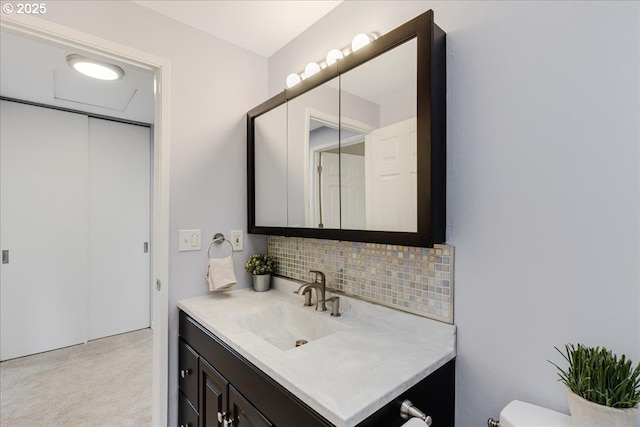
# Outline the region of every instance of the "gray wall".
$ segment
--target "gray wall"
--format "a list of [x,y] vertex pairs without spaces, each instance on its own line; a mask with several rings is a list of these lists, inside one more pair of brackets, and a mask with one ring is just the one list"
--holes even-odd
[[[246,229],[246,142],[245,113],[267,98],[267,62],[264,58],[158,14],[131,2],[64,2],[49,4],[45,19],[171,60],[170,262],[169,305],[169,372],[177,372],[177,300],[208,293],[204,275],[207,245],[215,232],[229,233],[231,229]],[[240,288],[248,286],[250,278],[243,268],[247,257],[254,252],[266,252],[265,237],[245,234],[244,249],[233,257]],[[195,252],[178,252],[178,233],[179,229],[202,229],[203,250]],[[177,424],[177,376],[169,375],[169,424]]]
[[640,362],[640,252],[639,248],[640,92],[640,6],[639,2],[408,2],[345,2],[269,59],[269,94],[280,92],[287,74],[301,70],[308,61],[319,60],[332,48],[346,46],[355,33],[376,31],[382,34],[432,7],[437,24],[447,32],[448,242],[455,247],[455,322],[458,327],[457,392],[457,426],[482,426],[512,399],[519,399],[567,412],[566,395],[547,359],[562,362],[553,347],[575,342],[606,346]]

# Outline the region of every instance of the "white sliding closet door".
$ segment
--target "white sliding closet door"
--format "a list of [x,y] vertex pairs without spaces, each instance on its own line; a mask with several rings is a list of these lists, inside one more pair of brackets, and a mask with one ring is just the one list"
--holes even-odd
[[150,327],[150,254],[143,251],[144,243],[149,242],[150,226],[150,128],[97,119],[89,118],[89,125],[89,326],[89,340],[143,328]]
[[0,265],[0,359],[4,360],[85,342],[87,335],[87,192],[87,144],[88,116],[63,112],[0,100],[0,246],[3,251],[8,251],[9,261]]

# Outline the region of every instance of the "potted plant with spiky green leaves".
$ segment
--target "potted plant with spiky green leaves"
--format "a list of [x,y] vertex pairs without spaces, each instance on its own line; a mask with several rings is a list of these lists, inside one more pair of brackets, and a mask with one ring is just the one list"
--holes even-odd
[[564,353],[556,347],[556,349],[570,365],[566,370],[551,362],[558,370],[559,381],[566,385],[568,393],[568,402],[574,425],[584,427],[635,427],[638,413],[638,405],[640,401],[640,363],[634,368],[632,361],[628,359],[624,355],[620,358],[604,347],[588,347],[581,344],[576,345],[566,344]]

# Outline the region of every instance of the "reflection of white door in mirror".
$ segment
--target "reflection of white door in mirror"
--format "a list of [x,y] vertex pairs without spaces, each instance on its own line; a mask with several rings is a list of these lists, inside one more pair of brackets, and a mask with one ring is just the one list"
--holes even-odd
[[323,152],[318,155],[320,168],[318,169],[318,175],[320,183],[318,190],[318,199],[320,202],[317,207],[318,211],[318,226],[322,228],[340,228],[340,185],[339,166],[340,162],[339,153]]
[[[342,228],[355,229],[367,229],[366,218],[365,165],[365,156],[363,151],[362,155],[341,153],[340,159],[341,177],[341,224]],[[359,144],[364,149],[364,144]]]
[[388,230],[408,232],[417,232],[417,158],[416,133],[416,119],[412,118],[372,131],[366,138],[367,161],[366,184],[367,189],[376,189],[376,191],[367,191],[366,197],[367,229],[372,230]]
[[357,229],[362,229],[366,227],[365,172],[364,142],[352,147],[353,151],[362,151],[362,154],[338,154],[338,148],[316,153],[314,162],[316,177],[313,181],[315,186],[312,197],[318,202],[314,204],[315,226],[322,228],[338,228],[346,226]]

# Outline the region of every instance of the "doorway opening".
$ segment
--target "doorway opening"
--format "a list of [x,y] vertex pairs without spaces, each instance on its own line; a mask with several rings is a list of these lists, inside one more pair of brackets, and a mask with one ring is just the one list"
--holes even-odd
[[13,33],[48,43],[75,48],[151,71],[154,77],[154,85],[153,172],[151,251],[151,279],[155,285],[152,294],[153,306],[152,324],[153,330],[152,425],[157,426],[165,426],[167,422],[168,378],[168,302],[169,190],[169,82],[170,62],[163,58],[126,46],[44,20],[29,21],[6,15],[0,22],[0,30]]

